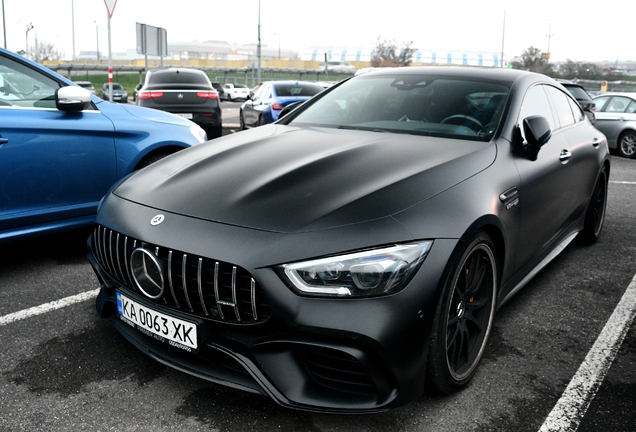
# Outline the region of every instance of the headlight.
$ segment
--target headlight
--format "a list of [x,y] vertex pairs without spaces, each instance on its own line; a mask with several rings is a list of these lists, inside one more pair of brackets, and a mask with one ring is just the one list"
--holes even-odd
[[207,136],[206,132],[197,124],[193,124],[189,127],[191,132],[199,142],[200,143],[207,141]]
[[393,293],[402,289],[423,261],[431,246],[433,241],[423,241],[415,243],[395,246],[290,264],[281,265],[277,268],[300,293],[315,296],[355,297],[364,297],[375,296]]

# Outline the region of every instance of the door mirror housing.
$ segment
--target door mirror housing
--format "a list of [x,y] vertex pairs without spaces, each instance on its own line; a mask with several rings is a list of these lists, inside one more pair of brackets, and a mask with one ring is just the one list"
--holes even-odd
[[88,90],[78,86],[66,86],[60,88],[55,91],[55,101],[57,109],[61,111],[72,112],[79,112],[86,108],[91,101],[91,96]]
[[524,151],[530,160],[533,161],[537,159],[538,152],[542,146],[550,140],[551,136],[551,128],[547,118],[540,116],[531,116],[523,119],[523,129],[527,144],[524,148]]

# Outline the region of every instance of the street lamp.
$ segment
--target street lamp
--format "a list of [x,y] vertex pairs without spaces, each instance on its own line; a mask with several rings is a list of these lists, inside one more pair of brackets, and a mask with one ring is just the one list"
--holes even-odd
[[96,28],[96,37],[97,53],[96,52],[97,59],[98,64],[100,60],[99,45],[98,28],[98,25],[96,21],[94,21]]
[[26,26],[26,55],[28,59],[28,53],[29,49],[28,44],[28,35],[29,31],[33,29],[34,27],[31,22]]

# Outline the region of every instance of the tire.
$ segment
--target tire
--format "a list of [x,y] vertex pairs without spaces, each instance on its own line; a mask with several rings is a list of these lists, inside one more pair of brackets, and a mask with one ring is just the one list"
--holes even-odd
[[608,183],[607,167],[603,167],[599,175],[591,196],[585,216],[584,227],[580,234],[580,238],[584,243],[591,244],[597,241],[601,233],[603,226],[606,210]]
[[241,130],[241,131],[246,129],[245,124],[244,117],[243,119],[243,114],[242,109],[239,113],[239,130]]
[[257,126],[261,126],[265,125],[265,121],[263,115],[264,114],[260,114],[258,119],[256,127]]
[[618,144],[618,151],[621,156],[626,158],[635,159],[636,157],[636,131],[626,131],[619,137]]
[[175,152],[169,151],[163,150],[165,151],[161,151],[149,154],[140,161],[135,168],[135,171],[146,167],[166,157]]
[[447,279],[436,311],[428,356],[426,376],[426,385],[429,390],[443,394],[451,394],[466,386],[472,378],[483,355],[487,341],[491,331],[496,305],[498,282],[498,266],[494,246],[487,232],[478,232],[461,253],[455,256],[455,261]]
[[221,137],[222,135],[222,127],[221,125],[219,126],[209,127],[205,129],[207,136],[208,140],[210,140]]

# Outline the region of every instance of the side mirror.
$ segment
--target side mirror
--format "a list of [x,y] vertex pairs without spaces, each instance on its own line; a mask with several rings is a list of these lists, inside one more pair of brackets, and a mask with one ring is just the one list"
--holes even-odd
[[278,118],[280,119],[288,114],[295,109],[305,101],[298,101],[287,105],[280,111]]
[[60,88],[55,91],[55,101],[57,109],[61,111],[72,112],[79,112],[86,108],[91,101],[91,96],[88,90],[78,86],[66,86]]
[[531,116],[523,119],[523,128],[526,140],[528,144],[524,149],[529,159],[532,161],[536,160],[541,147],[551,139],[551,128],[547,118],[540,116]]

